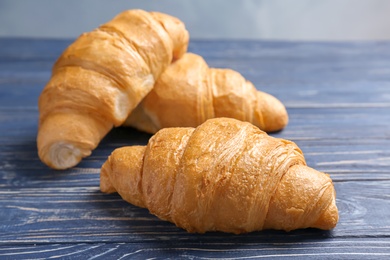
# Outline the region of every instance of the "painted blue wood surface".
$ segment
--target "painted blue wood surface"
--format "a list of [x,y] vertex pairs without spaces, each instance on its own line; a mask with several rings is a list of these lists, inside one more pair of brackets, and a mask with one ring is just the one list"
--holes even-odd
[[295,141],[303,151],[309,166],[330,174],[335,183],[341,220],[333,231],[322,231],[311,229],[289,232],[267,231],[236,235],[213,232],[202,235],[188,233],[149,214],[147,210],[127,204],[117,194],[107,195],[99,192],[99,169],[113,149],[125,145],[146,144],[150,135],[128,128],[118,128],[109,133],[92,154],[75,168],[64,171],[54,171],[42,164],[37,156],[36,139],[38,117],[37,98],[49,78],[52,64],[71,40],[14,39],[0,39],[0,259],[45,259],[53,257],[90,259],[157,258],[237,258],[308,257],[322,259],[335,258],[388,259],[390,255],[390,42],[362,42],[340,43],[231,41],[192,41],[189,50],[202,55],[211,67],[230,67],[240,72],[260,89],[274,95],[284,102],[290,115],[289,125],[282,131],[271,135]]

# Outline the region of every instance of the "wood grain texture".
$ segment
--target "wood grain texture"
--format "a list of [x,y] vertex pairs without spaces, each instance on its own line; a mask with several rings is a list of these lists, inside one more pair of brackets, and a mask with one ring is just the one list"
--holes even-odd
[[[1,208],[0,217],[5,227],[14,226],[18,229],[2,229],[0,235],[0,243],[52,243],[89,242],[116,241],[127,242],[158,241],[170,239],[195,241],[200,240],[205,242],[218,241],[228,238],[240,241],[246,240],[254,242],[259,241],[272,237],[278,237],[285,232],[264,231],[246,235],[235,236],[216,233],[204,235],[189,234],[169,223],[160,220],[145,209],[141,209],[122,201],[118,195],[106,195],[101,193],[96,185],[92,187],[58,187],[22,188],[2,191],[0,203]],[[387,192],[390,188],[390,181],[370,182],[336,182],[337,202],[340,212],[340,221],[336,228],[330,232],[311,230],[300,230],[289,233],[283,236],[302,236],[308,238],[313,238],[320,236],[341,238],[355,236],[387,237],[390,232],[390,198]],[[41,232],[44,227],[46,232]]]
[[61,244],[50,244],[26,245],[20,249],[16,255],[14,251],[15,247],[4,247],[0,246],[0,258],[5,259],[15,259],[15,256],[28,259],[47,259],[54,256],[70,259],[161,259],[173,258],[186,259],[242,259],[275,258],[287,257],[300,259],[303,258],[314,257],[317,259],[328,259],[332,258],[343,259],[354,259],[358,258],[371,259],[376,259],[385,258],[390,256],[390,241],[381,239],[362,240],[361,239],[334,239],[331,241],[309,240],[302,240],[280,242],[269,240],[263,243],[243,242],[217,242],[204,244],[202,243],[187,243],[184,245],[173,241],[166,243],[101,243],[91,244],[87,243]]
[[190,51],[203,55],[210,66],[235,68],[255,84],[257,88],[275,95],[285,103],[290,116],[289,125],[282,131],[270,135],[295,141],[303,151],[309,166],[330,174],[335,184],[340,220],[336,228],[328,232],[313,229],[299,230],[291,232],[267,231],[236,235],[214,232],[201,235],[188,233],[151,215],[147,210],[127,204],[117,194],[107,195],[99,191],[99,169],[112,150],[123,145],[146,144],[151,135],[129,128],[117,128],[110,132],[92,154],[75,168],[64,171],[51,170],[39,161],[36,149],[36,138],[38,117],[37,98],[50,76],[51,65],[72,40],[4,39],[0,41],[0,259],[45,259],[58,257],[68,259],[143,259],[147,258],[230,259],[277,258],[282,257],[328,259],[389,259],[390,253],[390,42],[361,42],[339,43],[230,41],[191,41]]

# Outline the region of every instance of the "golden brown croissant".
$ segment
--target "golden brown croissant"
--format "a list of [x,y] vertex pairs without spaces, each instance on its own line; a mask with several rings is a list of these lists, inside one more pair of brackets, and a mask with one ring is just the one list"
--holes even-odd
[[302,152],[293,142],[271,137],[251,124],[228,118],[218,118],[208,120],[196,128],[166,128],[159,131],[151,138],[147,146],[124,147],[115,150],[101,168],[100,190],[107,193],[117,192],[127,201],[135,205],[148,208],[150,212],[162,219],[170,221],[190,232],[220,231],[238,233],[267,229],[291,230],[312,227],[326,230],[335,227],[338,220],[338,212],[335,202],[335,191],[330,177],[307,166]]
[[153,89],[130,115],[124,125],[131,126],[150,133],[154,133],[164,127],[196,127],[208,119],[216,117],[228,117],[250,122],[266,132],[281,130],[288,123],[288,116],[284,105],[276,98],[266,93],[259,91],[238,72],[228,69],[220,69],[210,68],[201,56],[191,53],[187,53],[170,65],[159,77]]
[[173,60],[178,58],[186,52],[189,39],[189,35],[183,23],[177,19],[166,14],[136,10],[129,10],[119,14],[110,21],[90,32],[83,34],[64,51],[54,65],[51,78],[41,94],[39,101],[40,120],[37,141],[39,156],[44,163],[53,168],[62,169],[74,166],[84,157],[88,156],[104,136],[109,132],[112,127],[121,125],[133,110],[152,88],[156,80],[161,73]]

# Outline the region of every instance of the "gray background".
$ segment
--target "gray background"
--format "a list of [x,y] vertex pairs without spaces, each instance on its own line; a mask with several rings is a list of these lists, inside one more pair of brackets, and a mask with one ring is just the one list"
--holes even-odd
[[0,36],[66,38],[74,38],[84,31],[88,31],[109,20],[120,11],[127,9],[138,8],[164,12],[175,16],[183,20],[191,34],[191,38],[204,39],[227,38],[294,40],[385,40],[390,39],[390,0],[384,0],[147,0],[132,1],[106,0],[68,0],[64,1],[48,0],[0,0]]

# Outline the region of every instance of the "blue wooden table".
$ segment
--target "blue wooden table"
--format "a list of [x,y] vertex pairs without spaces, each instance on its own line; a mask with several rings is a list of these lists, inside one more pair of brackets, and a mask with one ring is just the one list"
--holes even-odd
[[217,41],[191,41],[190,51],[203,55],[210,66],[231,68],[240,72],[260,89],[277,97],[286,105],[290,118],[289,125],[282,131],[271,135],[295,141],[303,151],[310,166],[330,174],[335,183],[340,219],[336,228],[330,232],[311,229],[290,232],[268,231],[239,235],[218,233],[190,234],[149,214],[147,210],[127,204],[117,194],[107,195],[99,192],[99,169],[113,149],[124,145],[146,144],[150,136],[130,128],[118,128],[109,133],[92,155],[76,167],[65,171],[54,171],[43,165],[37,157],[36,138],[38,117],[37,98],[49,78],[52,64],[71,40],[17,39],[2,38],[0,42],[0,259],[47,259],[52,257],[91,259],[158,258],[187,258],[191,259],[226,258],[267,258],[287,256],[294,257],[369,259],[390,259],[390,42],[315,43],[295,42]]

